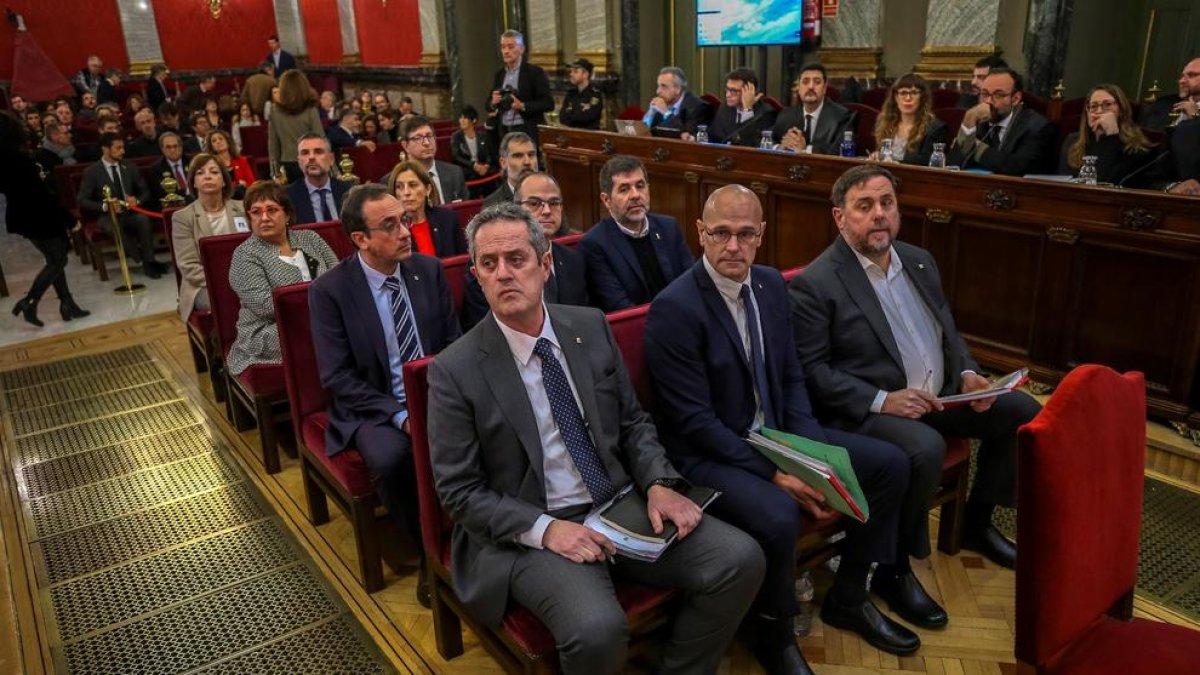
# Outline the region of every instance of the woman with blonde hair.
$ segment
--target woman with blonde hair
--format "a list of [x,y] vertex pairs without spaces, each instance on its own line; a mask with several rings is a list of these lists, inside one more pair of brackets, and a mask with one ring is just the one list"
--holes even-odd
[[926,80],[918,75],[910,73],[899,78],[891,87],[885,100],[874,131],[877,150],[871,157],[878,159],[879,149],[886,140],[890,140],[894,159],[907,164],[927,166],[934,149],[934,143],[946,143],[946,126],[932,114],[932,97],[929,85]]
[[317,95],[304,75],[299,70],[289,70],[283,74],[279,84],[279,101],[271,107],[269,118],[269,154],[273,171],[281,167],[285,169],[289,183],[301,179],[302,175],[297,159],[297,142],[305,133],[325,134],[317,110]]
[[414,247],[417,252],[441,258],[467,253],[466,242],[454,211],[449,208],[432,206],[430,199],[434,189],[431,177],[418,161],[406,160],[395,165],[387,181],[388,189],[401,203],[412,237]]
[[1087,94],[1084,114],[1081,118],[1079,130],[1066,137],[1059,168],[1062,174],[1077,174],[1085,156],[1096,156],[1097,181],[1103,183],[1118,183],[1140,169],[1156,155],[1149,151],[1154,147],[1133,120],[1131,105],[1121,88],[1114,84],[1100,84],[1093,87]]

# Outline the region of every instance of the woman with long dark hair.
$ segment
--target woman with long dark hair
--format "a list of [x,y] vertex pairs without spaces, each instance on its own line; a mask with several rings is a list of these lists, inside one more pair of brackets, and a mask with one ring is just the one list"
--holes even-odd
[[9,231],[27,237],[45,259],[45,264],[34,280],[28,292],[12,309],[13,316],[23,316],[24,320],[38,328],[45,325],[37,316],[37,305],[48,287],[54,286],[60,302],[60,315],[64,321],[85,317],[91,314],[74,303],[64,271],[70,249],[69,234],[75,223],[74,217],[63,208],[44,183],[40,168],[28,151],[28,134],[24,123],[8,112],[0,113],[0,166],[6,167],[0,174],[0,191],[6,195],[7,205],[6,222]]
[[928,82],[918,75],[910,73],[899,78],[891,87],[885,100],[874,131],[877,150],[882,147],[885,140],[890,140],[895,160],[903,163],[926,166],[936,143],[946,143],[946,126],[932,114],[932,96]]
[[282,75],[279,85],[279,101],[272,106],[269,115],[269,154],[273,170],[277,171],[280,166],[285,169],[288,182],[294,182],[303,176],[297,161],[297,142],[306,133],[325,134],[317,110],[317,96],[304,74],[297,70],[289,70]]

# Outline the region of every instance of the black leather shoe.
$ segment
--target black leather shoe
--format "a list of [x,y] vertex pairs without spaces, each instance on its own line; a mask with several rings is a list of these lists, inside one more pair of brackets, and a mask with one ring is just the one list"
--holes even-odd
[[143,271],[148,278],[153,279],[158,279],[162,277],[165,271],[165,265],[155,262],[145,262],[143,265]]
[[891,610],[910,623],[926,628],[941,628],[947,626],[948,618],[946,611],[929,596],[916,577],[910,569],[906,574],[885,579],[875,576],[872,582],[872,590],[883,599]]
[[45,325],[37,316],[37,307],[38,301],[29,297],[26,297],[15,304],[12,309],[12,314],[15,316],[21,315],[25,321],[39,328]]
[[962,547],[979,553],[1001,567],[1009,569],[1015,569],[1016,556],[1017,552],[1015,544],[1009,540],[993,525],[989,524],[981,530],[973,532],[964,533]]
[[431,608],[431,599],[426,566],[424,560],[422,560],[420,567],[416,591],[416,599],[421,606],[427,609]]
[[768,675],[813,675],[813,672],[797,646],[791,618],[777,619],[759,616],[756,627],[757,637],[753,650],[755,657]]
[[60,296],[60,314],[64,321],[69,321],[76,318],[83,318],[90,316],[90,312],[79,307],[70,295]]
[[881,613],[875,605],[868,599],[849,606],[843,605],[835,600],[832,593],[827,593],[821,609],[820,616],[823,622],[836,628],[855,632],[871,645],[883,651],[896,655],[908,655],[916,651],[920,646],[920,638],[907,628]]

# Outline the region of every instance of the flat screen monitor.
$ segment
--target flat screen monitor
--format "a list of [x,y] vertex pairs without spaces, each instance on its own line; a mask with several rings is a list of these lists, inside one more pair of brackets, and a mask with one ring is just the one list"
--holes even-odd
[[697,44],[701,47],[756,45],[799,45],[801,40],[803,0],[697,0]]

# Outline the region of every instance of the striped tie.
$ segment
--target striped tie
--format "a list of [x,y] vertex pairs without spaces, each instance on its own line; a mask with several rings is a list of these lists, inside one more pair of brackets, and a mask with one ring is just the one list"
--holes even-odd
[[406,362],[422,357],[422,350],[417,335],[412,315],[400,284],[396,277],[390,276],[384,280],[384,285],[391,293],[391,307],[399,352],[402,362]]

